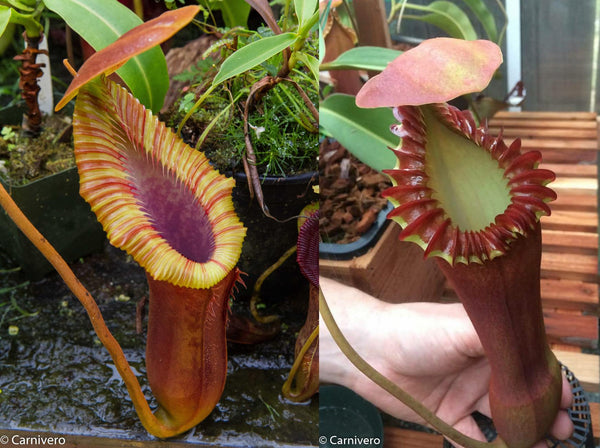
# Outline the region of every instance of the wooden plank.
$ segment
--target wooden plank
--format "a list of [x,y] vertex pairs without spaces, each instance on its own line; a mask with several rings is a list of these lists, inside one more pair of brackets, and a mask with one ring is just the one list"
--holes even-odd
[[443,436],[436,434],[432,434],[423,432],[404,429],[393,427],[384,427],[384,448],[441,448],[443,443]]
[[489,123],[488,127],[521,128],[528,128],[535,127],[540,129],[544,129],[548,128],[553,129],[592,129],[596,130],[597,126],[595,120],[558,120],[538,119],[534,118],[530,119],[520,118],[500,118],[494,117]]
[[526,111],[515,112],[507,111],[500,111],[493,117],[498,119],[511,118],[544,120],[572,120],[595,121],[597,116],[595,112],[568,112]]
[[569,177],[563,176],[564,177],[559,177],[549,185],[552,189],[557,190],[567,190],[572,193],[582,193],[595,194],[598,189],[598,182],[596,178],[573,177]]
[[597,129],[561,129],[551,128],[541,129],[537,127],[522,127],[516,128],[489,126],[489,131],[493,134],[499,135],[501,131],[504,138],[522,138],[533,139],[537,138],[550,139],[564,139],[568,141],[575,139],[585,139],[596,142],[597,134]]
[[590,348],[596,348],[598,344],[598,321],[596,316],[585,316],[581,314],[572,314],[565,311],[556,311],[544,309],[544,320],[546,328],[546,332],[550,343],[557,343],[575,345]]
[[568,351],[561,351],[555,350],[554,352],[558,360],[567,366],[576,376],[586,391],[597,392],[600,386],[600,366],[599,357],[596,355],[579,353]]
[[600,428],[600,403],[596,402],[590,402],[591,419],[592,423],[592,427],[594,431],[594,439],[596,444],[598,444],[600,436],[598,432],[598,428]]
[[598,282],[598,261],[596,255],[578,254],[568,254],[549,252],[547,251],[542,253],[541,270],[542,276],[546,278],[575,280],[587,282]]
[[569,163],[573,164],[586,163],[595,163],[597,159],[597,151],[583,150],[582,149],[566,151],[562,149],[544,149],[542,152],[543,160],[544,162],[555,163]]
[[[570,190],[556,189],[555,190],[557,194],[557,199],[551,203],[552,210],[571,210],[578,211],[596,212],[598,205],[596,192],[591,192],[587,191],[583,193],[579,192],[571,192]],[[550,187],[552,187],[551,183]]]
[[[584,282],[575,280],[555,279],[541,278],[541,295],[543,307],[552,311],[556,309],[571,310],[597,315],[600,308],[598,301],[598,295],[599,291],[597,283]],[[459,301],[458,297],[449,284],[446,284],[440,301],[446,303],[450,303]]]
[[594,212],[589,212],[566,210],[554,210],[551,216],[542,218],[542,225],[547,229],[582,232],[597,232],[598,220],[598,215]]
[[599,310],[598,295],[598,284],[594,283],[563,279],[554,279],[542,278],[540,283],[542,300],[543,306],[549,308],[551,307],[556,308],[577,310],[589,313],[597,314]]
[[545,229],[543,225],[542,230],[542,242],[545,250],[549,250],[576,253],[590,253],[596,255],[598,248],[598,234],[594,232],[580,232]]
[[596,179],[597,177],[597,165],[593,164],[565,164],[541,163],[540,168],[548,169],[552,171],[556,174],[558,178],[563,177],[586,177]]
[[[532,138],[523,138],[521,141],[521,147],[527,150],[536,149],[560,149],[568,152],[578,150],[587,150],[596,152],[598,149],[597,145],[598,145],[597,141],[592,139],[587,140],[585,139],[579,139],[567,140],[559,138],[552,139]],[[510,138],[505,138],[504,140],[507,145],[509,145],[516,139]]]

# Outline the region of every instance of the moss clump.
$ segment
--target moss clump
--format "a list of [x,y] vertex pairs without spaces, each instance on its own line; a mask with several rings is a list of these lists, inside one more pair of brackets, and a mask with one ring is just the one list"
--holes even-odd
[[32,181],[64,170],[71,167],[75,166],[71,133],[72,129],[70,118],[53,115],[49,117],[45,117],[43,123],[43,130],[40,136],[36,138],[29,138],[19,135],[19,127],[5,126],[1,129],[0,139],[0,174],[8,180],[14,186],[27,184]]
[[[316,170],[318,151],[318,130],[311,122],[312,118],[290,106],[303,101],[291,86],[280,83],[267,93],[260,102],[260,107],[251,112],[249,118],[249,131],[257,161],[259,175],[278,176],[288,176]],[[215,95],[208,98],[197,111],[188,118],[181,130],[181,137],[191,146],[196,146],[199,138],[210,123],[215,120],[213,126],[200,148],[220,172],[243,172],[242,158],[245,153],[244,129],[242,103],[234,103],[227,111],[217,118],[218,114],[230,105],[231,99],[223,96]],[[201,94],[187,93],[180,97],[163,118],[169,127],[176,128]],[[317,97],[309,92],[310,100],[316,105]]]

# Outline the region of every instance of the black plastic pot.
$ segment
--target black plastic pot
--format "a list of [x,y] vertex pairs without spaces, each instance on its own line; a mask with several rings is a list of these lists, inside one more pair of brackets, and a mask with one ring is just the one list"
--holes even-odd
[[[568,411],[571,419],[574,425],[574,433],[567,441],[559,441],[551,437],[547,438],[548,446],[552,448],[595,448],[594,442],[593,429],[591,423],[591,415],[588,401],[585,393],[577,378],[574,375],[566,366],[562,365],[562,368],[571,386],[573,397],[573,404]],[[497,435],[492,420],[482,415],[478,414],[476,420],[479,426],[489,442],[493,441]],[[442,447],[447,448],[451,448],[454,446],[445,439]]]
[[325,448],[334,448],[338,446],[351,447],[361,447],[365,446],[383,448],[383,426],[381,416],[376,407],[349,389],[335,385],[326,385],[319,388],[319,446]]
[[[236,185],[233,192],[234,205],[240,219],[248,230],[243,246],[242,253],[238,266],[247,276],[243,277],[246,284],[246,292],[241,292],[235,296],[250,295],[257,278],[269,267],[275,263],[287,250],[296,245],[298,236],[297,217],[306,205],[319,200],[312,187],[318,183],[318,174],[314,172],[288,177],[262,177],[261,182],[265,201],[271,214],[283,223],[265,216],[256,200],[250,198],[246,176],[241,173],[235,175]],[[306,284],[306,280],[300,273],[294,256],[269,276],[263,288],[278,292],[283,296],[285,292]]]
[[344,244],[326,243],[323,242],[319,243],[319,257],[323,259],[340,260],[348,260],[366,253],[370,248],[374,246],[385,227],[387,223],[387,215],[393,208],[392,204],[388,203],[386,207],[379,212],[376,220],[368,231],[357,240],[351,243]]
[[[73,261],[90,253],[101,250],[106,239],[104,232],[91,211],[89,205],[79,196],[79,181],[77,171],[75,167],[33,182],[23,186],[11,186],[5,179],[0,179],[3,185],[9,192],[14,200],[28,218],[42,234],[67,261]],[[52,266],[20,231],[4,211],[0,209],[0,248],[21,266],[26,276],[32,280],[37,280],[53,270]]]

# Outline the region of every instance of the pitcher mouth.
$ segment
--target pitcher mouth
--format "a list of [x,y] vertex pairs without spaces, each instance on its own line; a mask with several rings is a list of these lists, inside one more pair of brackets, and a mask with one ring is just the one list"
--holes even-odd
[[91,206],[112,244],[125,250],[155,279],[190,288],[210,288],[223,279],[235,266],[239,258],[246,230],[235,214],[231,197],[234,181],[212,168],[204,155],[188,146],[124,89],[103,77],[86,85],[79,94],[74,115],[75,155],[80,177],[80,193]]
[[556,178],[552,171],[537,168],[542,156],[537,150],[521,154],[520,138],[507,147],[501,136],[491,136],[485,126],[478,127],[470,113],[445,104],[432,104],[423,106],[402,106],[394,108],[395,117],[400,123],[392,126],[392,132],[403,139],[394,151],[398,160],[395,169],[383,171],[390,176],[393,186],[382,193],[395,207],[387,216],[402,226],[401,239],[414,242],[423,248],[426,256],[439,256],[452,265],[456,263],[482,263],[507,253],[511,243],[520,235],[527,235],[543,215],[550,215],[549,202],[556,199],[556,193],[545,185]]

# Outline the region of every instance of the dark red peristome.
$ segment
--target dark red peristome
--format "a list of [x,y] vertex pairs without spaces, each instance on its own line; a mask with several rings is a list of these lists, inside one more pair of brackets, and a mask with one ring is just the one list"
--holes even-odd
[[420,107],[406,106],[394,108],[394,115],[402,124],[392,126],[392,132],[402,138],[402,145],[393,150],[399,161],[395,169],[385,171],[392,179],[395,185],[384,191],[383,195],[399,204],[387,215],[402,225],[401,240],[417,236],[427,256],[436,253],[453,265],[457,262],[483,261],[494,258],[506,252],[509,243],[521,235],[526,235],[532,230],[541,215],[550,215],[550,210],[546,202],[556,199],[556,194],[544,185],[556,178],[552,171],[536,168],[541,159],[541,154],[537,151],[520,154],[521,143],[518,138],[508,147],[500,136],[492,136],[485,127],[477,127],[470,113],[445,104],[426,106],[433,109],[438,117],[446,126],[488,152],[503,170],[510,189],[511,205],[484,229],[479,231],[460,231],[445,213],[442,205],[433,196],[433,192],[428,185],[429,178],[426,169],[426,131]]

